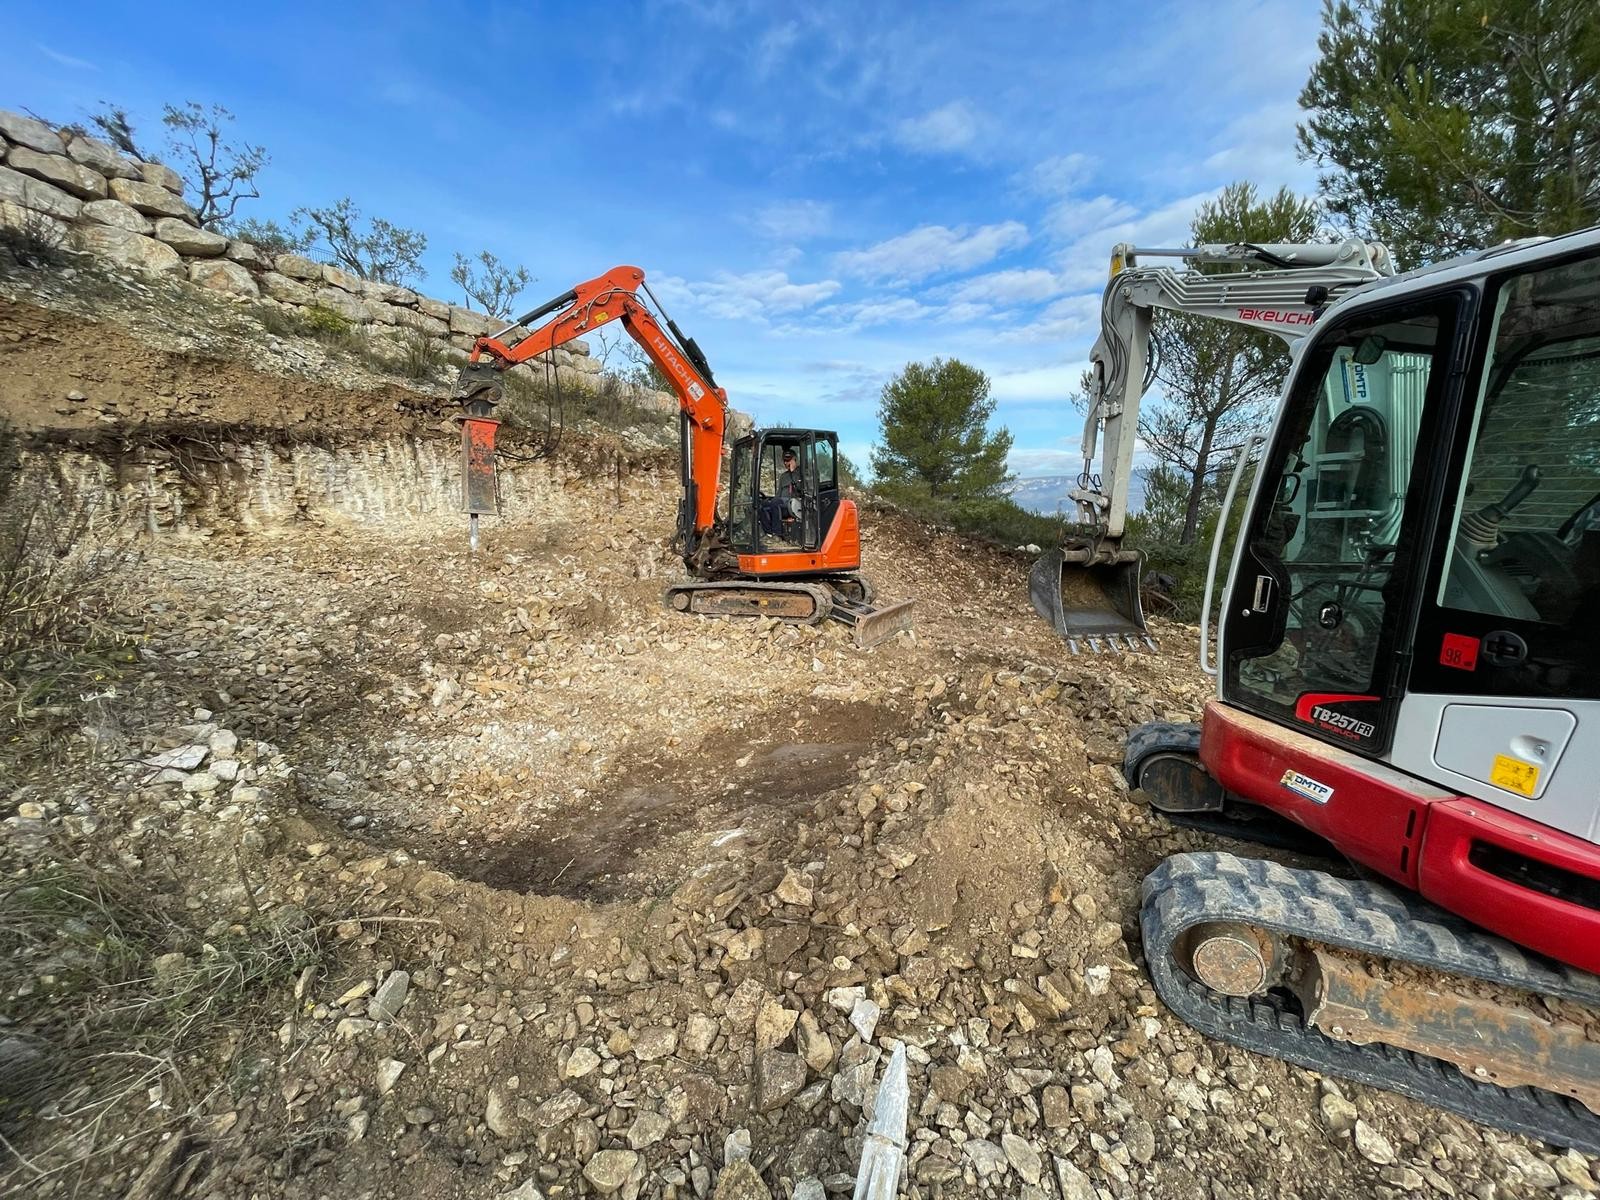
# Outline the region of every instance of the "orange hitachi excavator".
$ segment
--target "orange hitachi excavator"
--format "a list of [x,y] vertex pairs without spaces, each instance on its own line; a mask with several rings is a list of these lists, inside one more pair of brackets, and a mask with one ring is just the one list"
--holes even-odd
[[[663,311],[638,267],[619,266],[542,304],[492,336],[477,338],[454,393],[469,413],[486,416],[501,397],[504,372],[607,325],[618,322],[669,381],[679,401],[681,498],[674,546],[692,578],[669,585],[663,600],[674,611],[727,616],[769,616],[788,622],[815,624],[832,617],[853,627],[858,647],[874,645],[910,626],[912,601],[875,606],[871,587],[860,572],[860,536],[857,504],[841,494],[837,437],[833,431],[791,428],[756,430],[733,443],[727,509],[719,515],[718,503],[728,405],[702,351]],[[469,438],[467,453],[469,498],[475,453]],[[661,315],[666,328],[639,296],[641,289]],[[510,341],[507,336],[524,329],[532,331]]]

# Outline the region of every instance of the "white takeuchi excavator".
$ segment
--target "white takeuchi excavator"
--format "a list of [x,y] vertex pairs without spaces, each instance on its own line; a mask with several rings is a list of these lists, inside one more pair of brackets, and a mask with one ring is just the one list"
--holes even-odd
[[[1291,364],[1272,428],[1242,448],[1222,507],[1202,617],[1200,665],[1219,680],[1200,725],[1148,724],[1131,732],[1124,755],[1128,784],[1174,822],[1348,860],[1338,875],[1220,851],[1167,858],[1144,879],[1141,918],[1145,962],[1162,1000],[1195,1029],[1243,1047],[1409,1095],[1482,1122],[1600,1153],[1600,607],[1600,229],[1502,246],[1397,276],[1381,246],[1211,246],[1156,252],[1117,247],[1093,358],[1094,392],[1086,458],[1104,429],[1104,470],[1085,474],[1077,495],[1086,533],[1036,567],[1031,585],[1039,611],[1070,639],[1136,647],[1145,627],[1138,603],[1139,554],[1120,545],[1154,311],[1199,313],[1271,331],[1291,342]],[[1261,455],[1218,610],[1215,659],[1209,630],[1220,549],[1245,463]],[[1158,255],[1245,268],[1217,274],[1139,262]]]

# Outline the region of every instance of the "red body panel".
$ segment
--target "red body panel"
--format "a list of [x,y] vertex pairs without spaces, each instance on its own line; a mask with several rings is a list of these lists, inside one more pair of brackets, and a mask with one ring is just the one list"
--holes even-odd
[[[1478,868],[1468,858],[1474,842],[1488,843],[1591,879],[1600,880],[1600,847],[1477,800],[1467,798],[1214,700],[1207,703],[1202,727],[1201,758],[1208,771],[1230,792],[1275,811],[1329,840],[1346,856],[1420,893],[1440,906],[1535,951],[1588,971],[1600,972],[1600,910],[1552,896]],[[1296,773],[1332,790],[1322,803],[1290,788],[1288,774]]]

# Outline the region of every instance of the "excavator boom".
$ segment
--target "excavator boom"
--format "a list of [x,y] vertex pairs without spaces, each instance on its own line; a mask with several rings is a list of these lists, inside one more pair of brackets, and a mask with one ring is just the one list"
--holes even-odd
[[[1076,507],[1076,526],[1061,545],[1036,561],[1029,577],[1033,607],[1067,640],[1071,650],[1133,647],[1149,642],[1141,599],[1142,553],[1123,546],[1141,399],[1151,383],[1151,334],[1158,310],[1208,317],[1267,332],[1293,343],[1309,331],[1324,308],[1340,294],[1394,272],[1385,248],[1353,239],[1334,245],[1240,244],[1145,250],[1121,243],[1111,253],[1111,276],[1102,299],[1101,333],[1091,352],[1089,403],[1083,442],[1084,469],[1070,495]],[[1140,258],[1177,258],[1185,266],[1141,265]],[[1226,273],[1206,273],[1200,266],[1243,268]],[[1099,449],[1102,471],[1092,470]]]

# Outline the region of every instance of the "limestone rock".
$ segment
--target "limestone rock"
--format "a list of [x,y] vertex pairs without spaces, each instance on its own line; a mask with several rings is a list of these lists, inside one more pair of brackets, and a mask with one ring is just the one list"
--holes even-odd
[[1358,1112],[1354,1105],[1340,1095],[1330,1092],[1322,1096],[1319,1103],[1320,1112],[1324,1122],[1335,1133],[1345,1133],[1354,1128],[1358,1117]]
[[1004,1151],[992,1141],[980,1138],[970,1138],[962,1144],[962,1152],[969,1160],[980,1179],[1003,1175],[1008,1169],[1009,1161]]
[[634,1039],[634,1056],[641,1061],[652,1061],[665,1058],[675,1053],[678,1043],[678,1030],[667,1025],[643,1029]]
[[547,1129],[555,1128],[563,1124],[577,1114],[585,1106],[582,1097],[570,1089],[564,1090],[540,1104],[533,1113],[533,1120],[539,1127]]
[[600,1065],[600,1056],[590,1047],[579,1047],[571,1053],[563,1070],[563,1077],[573,1079],[586,1077]]
[[4,198],[0,198],[0,226],[20,230],[27,230],[30,236],[47,238],[52,245],[62,245],[68,240],[70,228],[64,221],[22,206]]
[[417,292],[405,287],[376,280],[360,280],[360,294],[365,298],[376,302],[405,307],[414,307],[418,301]]
[[64,148],[61,136],[46,123],[24,115],[0,109],[0,132],[11,142],[34,151],[58,155],[63,153]]
[[806,1084],[806,1065],[798,1055],[776,1050],[769,1050],[759,1055],[757,1062],[757,1109],[762,1112],[771,1112],[786,1105]]
[[798,1011],[785,1008],[776,998],[768,997],[757,1013],[755,1021],[755,1039],[757,1052],[775,1048],[787,1040],[794,1027],[799,1016]]
[[222,259],[202,259],[189,263],[188,273],[191,281],[208,289],[236,295],[254,297],[260,294],[258,286],[248,270],[237,263]]
[[1087,1175],[1072,1163],[1062,1158],[1054,1159],[1058,1184],[1063,1200],[1098,1200],[1098,1193]]
[[525,1123],[516,1116],[514,1094],[508,1093],[499,1086],[495,1085],[490,1087],[487,1094],[485,1112],[485,1124],[496,1136],[508,1139],[520,1137],[526,1132]]
[[154,236],[170,245],[181,254],[190,257],[219,257],[227,250],[228,241],[226,237],[197,227],[177,218],[167,217],[156,220],[154,226]]
[[107,225],[136,233],[148,235],[153,232],[154,224],[130,206],[118,200],[110,199],[88,201],[82,206],[81,217],[93,223]]
[[321,282],[358,296],[363,294],[363,281],[360,277],[328,264],[322,264],[320,270]]
[[450,333],[463,334],[475,337],[490,334],[503,327],[504,322],[499,322],[480,313],[456,306],[449,306],[449,319]]
[[684,1043],[688,1050],[697,1055],[703,1055],[709,1052],[717,1037],[720,1027],[717,1021],[703,1014],[695,1013],[687,1019]]
[[0,201],[7,202],[62,220],[71,221],[79,216],[83,206],[82,201],[50,183],[7,167],[0,167]]
[[1354,1142],[1359,1153],[1369,1161],[1379,1165],[1388,1165],[1395,1161],[1396,1153],[1392,1145],[1386,1137],[1362,1120],[1357,1120],[1354,1125]]
[[83,135],[73,135],[68,143],[66,149],[68,156],[78,163],[94,169],[104,176],[133,179],[138,178],[138,172],[133,163],[119,154],[109,143]]
[[295,280],[317,282],[321,282],[321,265],[297,254],[280,254],[273,259],[273,267],[280,274]]
[[337,313],[351,323],[360,324],[372,323],[371,313],[360,299],[340,289],[324,286],[317,290],[313,299],[314,305]]
[[141,162],[136,164],[142,180],[148,184],[156,186],[181,197],[184,189],[184,181],[176,171],[160,163],[148,162]]
[[147,215],[194,219],[191,211],[181,198],[159,185],[148,182],[117,178],[109,181],[109,189],[112,197],[120,200]]
[[1001,1147],[1007,1159],[1026,1183],[1038,1186],[1042,1177],[1043,1167],[1041,1157],[1031,1144],[1022,1138],[1010,1133],[1004,1133],[1001,1138]]
[[404,307],[391,308],[396,323],[401,326],[412,329],[434,337],[444,337],[450,332],[447,322],[431,316],[424,312]]
[[649,1110],[645,1110],[638,1113],[627,1132],[628,1145],[635,1150],[642,1150],[660,1141],[670,1131],[671,1123],[665,1115]]
[[860,1037],[863,1043],[871,1043],[880,1015],[880,1009],[877,1003],[865,997],[860,997],[850,1012],[849,1021]]
[[771,1200],[771,1194],[753,1165],[746,1159],[741,1159],[727,1165],[718,1176],[712,1200]]
[[640,1157],[637,1152],[630,1150],[611,1149],[599,1151],[590,1158],[583,1169],[583,1177],[601,1194],[608,1195],[621,1189],[628,1181],[639,1162]]
[[387,1095],[393,1088],[406,1068],[406,1064],[400,1060],[389,1058],[379,1064],[376,1079],[377,1090],[380,1096]]
[[801,907],[810,907],[813,902],[813,890],[799,873],[790,868],[786,870],[783,878],[773,894],[781,902]]
[[171,247],[155,239],[110,226],[91,225],[75,228],[73,237],[81,248],[128,267],[152,273],[165,274],[178,274],[184,271],[183,259]]
[[812,1070],[820,1074],[833,1062],[835,1050],[831,1037],[822,1029],[813,1015],[807,1011],[799,1017],[795,1032],[796,1047],[807,1065]]
[[390,972],[379,986],[368,1006],[368,1016],[380,1022],[392,1020],[407,1000],[411,979],[407,971],[398,969]]
[[7,157],[7,163],[11,168],[37,177],[55,185],[75,196],[86,199],[100,199],[108,196],[108,186],[104,175],[57,153],[43,153],[21,146],[12,148]]
[[309,306],[314,298],[314,292],[304,284],[286,275],[270,270],[260,276],[259,287],[268,296],[286,303],[301,306]]
[[230,241],[225,252],[226,258],[245,266],[264,270],[269,264],[267,257],[253,243],[236,239]]

